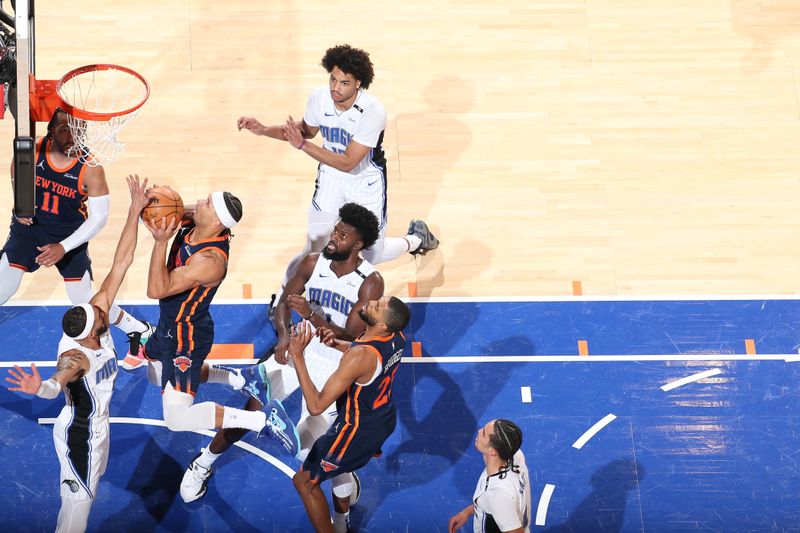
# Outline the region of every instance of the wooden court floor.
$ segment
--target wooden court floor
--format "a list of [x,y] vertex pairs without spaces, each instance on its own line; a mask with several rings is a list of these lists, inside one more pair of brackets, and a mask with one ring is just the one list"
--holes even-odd
[[[106,169],[113,197],[110,223],[90,246],[97,274],[106,273],[128,204],[123,176],[132,171],[177,188],[187,201],[224,187],[243,198],[246,219],[236,230],[229,273],[218,297],[241,298],[246,284],[258,299],[275,290],[287,261],[301,248],[316,162],[283,143],[235,131],[239,115],[255,115],[267,124],[302,115],[308,92],[327,81],[319,61],[326,47],[345,42],[369,50],[378,74],[370,90],[384,102],[390,117],[384,142],[389,160],[390,232],[404,234],[410,218],[425,218],[443,242],[439,251],[419,261],[408,257],[380,266],[391,292],[404,296],[413,281],[420,296],[570,295],[577,284],[586,295],[797,294],[796,266],[800,261],[800,180],[800,101],[800,5],[791,0],[675,0],[653,4],[627,0],[599,0],[542,2],[500,1],[350,2],[343,6],[315,0],[300,2],[173,0],[75,0],[67,10],[54,0],[37,0],[37,61],[39,78],[56,78],[77,65],[109,61],[138,69],[152,84],[152,97],[138,118],[122,133],[128,152]],[[65,292],[55,271],[27,276],[16,300],[65,299]],[[151,237],[143,233],[136,261],[120,296],[126,299],[144,298]],[[12,122],[0,122],[0,161],[10,161]],[[0,211],[10,212],[11,194],[0,194]]]

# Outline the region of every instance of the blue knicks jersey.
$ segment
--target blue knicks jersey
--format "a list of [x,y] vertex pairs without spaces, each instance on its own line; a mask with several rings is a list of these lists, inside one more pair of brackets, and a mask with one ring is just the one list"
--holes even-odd
[[[219,286],[209,287],[199,285],[185,291],[159,300],[161,322],[170,322],[192,324],[206,319],[211,320],[209,309],[210,304]],[[223,235],[207,240],[189,244],[188,239],[194,229],[194,224],[190,224],[181,228],[174,239],[167,261],[167,267],[168,271],[188,264],[194,255],[205,250],[215,250],[223,256],[226,266],[228,258],[230,234],[227,230]]]
[[352,383],[346,392],[337,401],[338,418],[336,422],[342,422],[346,425],[352,425],[354,433],[359,427],[366,428],[394,424],[396,419],[396,411],[392,395],[392,389],[395,376],[400,364],[405,343],[405,339],[402,333],[396,333],[386,337],[378,337],[366,340],[361,337],[352,343],[350,349],[359,346],[364,346],[374,353],[378,361],[376,371],[371,380],[366,384]]
[[84,185],[83,181],[86,168],[85,164],[76,159],[66,167],[58,167],[54,165],[49,156],[48,149],[53,140],[44,138],[37,143],[37,154],[35,171],[36,211],[35,219],[37,223],[46,226],[48,230],[55,230],[54,233],[65,236],[74,232],[87,218],[87,195],[84,191]]

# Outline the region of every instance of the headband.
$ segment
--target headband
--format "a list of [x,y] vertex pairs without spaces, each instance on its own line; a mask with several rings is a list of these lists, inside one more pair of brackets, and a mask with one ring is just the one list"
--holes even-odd
[[73,308],[83,308],[86,314],[86,323],[81,333],[75,336],[68,336],[72,339],[77,341],[85,339],[91,332],[93,328],[95,320],[95,315],[93,305],[86,303],[74,306]]
[[219,220],[225,227],[230,229],[238,223],[231,214],[225,202],[223,192],[218,191],[211,194],[212,202],[214,209]]

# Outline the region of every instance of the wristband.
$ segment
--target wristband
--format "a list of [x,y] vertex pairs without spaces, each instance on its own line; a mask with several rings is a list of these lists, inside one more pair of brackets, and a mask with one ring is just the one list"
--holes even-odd
[[301,150],[304,145],[305,145],[306,141],[306,140],[304,137],[301,143],[297,148],[299,150]]
[[307,317],[304,317],[304,320],[310,321],[313,315],[314,315],[314,311],[312,308],[309,313]]

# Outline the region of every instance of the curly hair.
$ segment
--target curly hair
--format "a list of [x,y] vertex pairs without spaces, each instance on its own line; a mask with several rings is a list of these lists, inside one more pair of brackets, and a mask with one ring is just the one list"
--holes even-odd
[[379,234],[379,225],[378,220],[373,212],[358,204],[354,203],[346,203],[339,210],[339,217],[342,222],[355,228],[359,234],[363,243],[363,249],[368,249],[377,241]]
[[328,73],[331,73],[335,66],[346,74],[350,74],[360,82],[362,88],[367,89],[374,78],[374,71],[372,63],[369,58],[369,54],[365,51],[346,44],[336,46],[328,49],[322,59],[321,63]]

